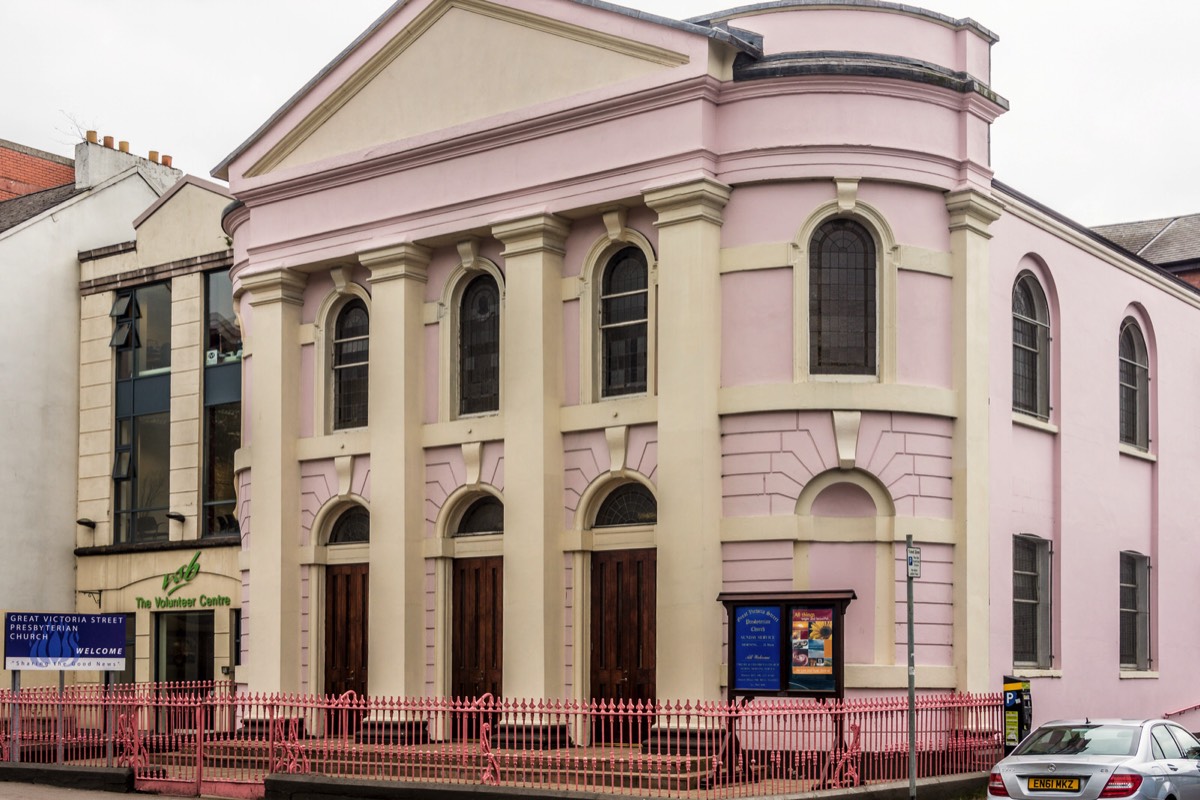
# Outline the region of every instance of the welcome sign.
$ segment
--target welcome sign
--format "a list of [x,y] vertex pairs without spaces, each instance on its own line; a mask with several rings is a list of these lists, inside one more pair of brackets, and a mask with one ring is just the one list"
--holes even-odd
[[125,669],[125,615],[96,614],[8,612],[4,616],[4,662],[6,670],[34,670],[77,671],[84,670],[117,671]]

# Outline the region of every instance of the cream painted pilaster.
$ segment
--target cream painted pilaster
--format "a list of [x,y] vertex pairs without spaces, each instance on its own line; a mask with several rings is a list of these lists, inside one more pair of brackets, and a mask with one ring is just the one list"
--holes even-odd
[[287,269],[240,278],[240,291],[249,292],[253,317],[254,349],[247,366],[252,372],[247,412],[252,437],[250,466],[253,494],[247,563],[249,574],[249,605],[247,610],[248,662],[239,668],[252,692],[300,691],[300,578],[298,536],[300,525],[300,488],[297,440],[299,425],[299,397],[300,349],[297,343],[305,276]]
[[518,466],[505,470],[503,681],[505,696],[562,698],[564,690],[564,571],[560,535],[563,529],[563,455],[559,418],[562,401],[562,266],[568,222],[552,215],[540,215],[495,226],[492,234],[504,244],[506,292],[504,314],[502,389],[506,464]]
[[708,178],[648,192],[644,200],[658,215],[659,242],[658,377],[657,673],[656,686],[658,697],[709,700],[720,698],[722,610],[716,599],[721,587],[721,461],[718,398],[720,383],[720,262],[722,211],[730,196],[730,188]]
[[946,203],[949,214],[953,284],[953,358],[957,411],[954,428],[952,485],[955,533],[954,594],[954,656],[958,690],[979,693],[994,688],[996,676],[989,675],[989,371],[989,225],[999,218],[1003,208],[991,198],[974,190],[962,190],[947,194]]
[[423,299],[430,251],[420,245],[405,244],[359,255],[359,261],[371,271],[372,305],[370,343],[372,363],[383,367],[372,371],[369,387],[369,418],[374,446],[371,455],[371,522],[369,614],[372,629],[368,658],[369,691],[374,695],[417,696],[424,694],[424,626],[425,618],[423,538],[424,530],[424,463],[421,436],[423,389]]

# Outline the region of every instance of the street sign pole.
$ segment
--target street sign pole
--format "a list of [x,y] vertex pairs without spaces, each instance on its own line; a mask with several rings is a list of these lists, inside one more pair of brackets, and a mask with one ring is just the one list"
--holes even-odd
[[915,702],[915,661],[914,638],[914,578],[920,576],[920,550],[913,547],[913,539],[911,533],[906,536],[907,587],[907,646],[908,668],[908,719],[909,761],[908,765],[909,785],[909,799],[913,800],[916,796],[916,742],[915,727],[916,723]]

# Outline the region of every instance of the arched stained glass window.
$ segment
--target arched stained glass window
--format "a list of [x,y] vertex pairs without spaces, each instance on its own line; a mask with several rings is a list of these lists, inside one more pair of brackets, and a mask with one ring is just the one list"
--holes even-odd
[[487,273],[472,279],[464,292],[459,312],[459,379],[460,415],[495,411],[499,409],[500,363],[500,294],[495,278]]
[[473,502],[463,515],[455,531],[454,536],[461,536],[502,533],[504,526],[504,511],[502,502],[496,497],[488,495]]
[[593,527],[606,527],[644,525],[654,525],[657,521],[657,501],[649,490],[640,483],[627,483],[618,487],[610,493],[600,505]]
[[648,268],[645,254],[638,247],[626,247],[611,257],[605,267],[601,283],[600,324],[602,356],[601,379],[603,396],[614,396],[647,392],[648,338]]
[[342,513],[336,520],[330,533],[329,540],[329,545],[360,543],[367,543],[370,539],[370,515],[366,508],[359,506],[352,506]]
[[810,244],[809,286],[810,350],[810,372],[814,374],[874,374],[876,370],[876,328],[877,304],[876,253],[874,239],[862,225],[852,220],[838,218],[827,221],[818,228]]
[[334,374],[333,399],[333,429],[364,427],[368,424],[369,315],[365,305],[361,299],[353,299],[342,308],[335,324],[333,346],[333,370]]

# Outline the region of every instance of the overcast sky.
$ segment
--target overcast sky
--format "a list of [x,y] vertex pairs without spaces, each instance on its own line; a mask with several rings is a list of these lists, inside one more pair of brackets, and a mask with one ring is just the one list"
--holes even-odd
[[[86,128],[129,141],[139,155],[153,149],[173,155],[175,166],[203,177],[389,6],[390,0],[301,1],[279,0],[0,0],[0,29],[6,32],[0,52],[0,137],[67,156]],[[1001,37],[993,49],[993,88],[1011,102],[1011,110],[993,125],[993,164],[999,179],[1086,225],[1200,212],[1200,55],[1200,4],[1178,0],[918,0],[915,4],[955,17],[971,17]],[[631,7],[679,19],[741,4],[706,0],[628,0]]]

